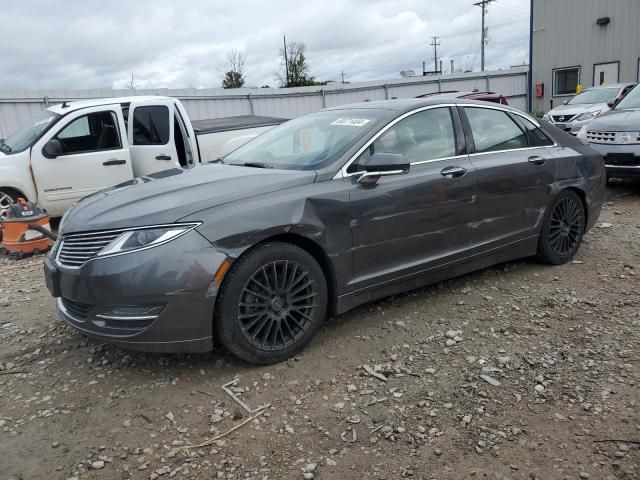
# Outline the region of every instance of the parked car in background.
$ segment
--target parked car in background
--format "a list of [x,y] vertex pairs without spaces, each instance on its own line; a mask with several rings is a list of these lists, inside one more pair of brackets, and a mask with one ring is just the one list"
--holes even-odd
[[485,91],[487,92],[477,91],[466,92],[456,91],[445,91],[443,92],[439,92],[429,93],[417,96],[416,98],[456,98],[483,101],[505,105],[509,105],[506,99],[503,95],[493,92]]
[[584,233],[596,223],[604,201],[605,179],[602,156],[577,139],[510,107],[457,99],[402,99],[334,107],[293,119],[252,140],[223,158],[223,163],[163,172],[100,192],[77,203],[62,219],[58,240],[45,260],[46,281],[64,321],[84,334],[133,349],[163,351],[207,351],[213,349],[214,339],[240,358],[255,363],[275,363],[298,353],[311,339],[323,323],[326,313],[339,314],[363,303],[516,258],[534,256],[549,264],[567,263],[577,252]]
[[584,125],[608,110],[626,95],[636,84],[631,83],[620,83],[618,84],[589,88],[578,94],[569,100],[547,112],[543,117],[543,119],[566,131],[575,135]]
[[581,128],[577,134],[580,139],[588,142],[595,149],[603,155],[606,168],[607,176],[611,178],[636,177],[640,176],[640,84],[634,88],[612,109],[604,113],[597,118]]
[[60,216],[77,200],[105,188],[142,176],[176,167],[191,168],[217,159],[270,128],[285,121],[277,118],[245,116],[192,122],[180,101],[174,98],[137,96],[124,98],[106,98],[57,104],[45,109],[7,138],[0,140],[0,216],[19,196],[36,203],[53,217]]

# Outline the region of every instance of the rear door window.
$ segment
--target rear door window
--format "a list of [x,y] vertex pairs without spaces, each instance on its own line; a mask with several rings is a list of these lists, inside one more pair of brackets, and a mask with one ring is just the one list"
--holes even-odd
[[509,116],[505,111],[474,107],[464,107],[470,125],[475,145],[475,152],[479,153],[524,148],[528,147],[528,142],[527,137],[523,131]]
[[554,143],[542,130],[530,121],[523,117],[514,115],[515,120],[524,128],[529,142],[529,146],[533,147],[552,146]]
[[77,118],[70,123],[59,132],[55,138],[59,141],[62,147],[63,155],[78,153],[82,153],[105,150],[120,149],[121,145],[119,130],[117,124],[117,118],[115,112],[111,111],[105,111],[87,114]]
[[169,109],[163,105],[157,105],[155,106],[143,106],[135,108],[133,116],[133,145],[166,145],[170,139],[170,126]]

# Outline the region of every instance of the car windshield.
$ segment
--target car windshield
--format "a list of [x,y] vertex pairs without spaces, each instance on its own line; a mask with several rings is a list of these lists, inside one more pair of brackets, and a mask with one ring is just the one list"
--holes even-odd
[[28,122],[6,138],[3,143],[0,143],[0,150],[6,153],[19,152],[31,146],[36,139],[62,116],[46,109],[35,116]]
[[357,140],[377,126],[384,115],[385,110],[367,109],[346,109],[317,112],[296,118],[268,131],[224,157],[224,162],[228,164],[267,168],[298,170],[314,170],[330,164],[334,161]]
[[618,104],[615,108],[616,110],[623,109],[640,109],[640,84],[627,93],[627,94]]
[[581,104],[589,104],[606,103],[616,98],[617,92],[620,90],[617,88],[597,88],[586,90],[572,98],[568,103],[572,105]]

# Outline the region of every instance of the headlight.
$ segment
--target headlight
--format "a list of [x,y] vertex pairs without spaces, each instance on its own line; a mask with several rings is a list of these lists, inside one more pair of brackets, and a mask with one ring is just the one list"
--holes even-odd
[[550,122],[550,116],[548,114],[544,114],[542,118],[544,120],[548,122]]
[[193,229],[200,224],[195,224],[179,224],[163,226],[145,227],[132,229],[124,231],[103,249],[98,254],[98,256],[105,256],[124,253],[130,253],[158,246],[169,242]]
[[593,111],[595,112],[590,112],[584,113],[578,116],[574,121],[583,121],[595,118],[602,112],[600,111]]

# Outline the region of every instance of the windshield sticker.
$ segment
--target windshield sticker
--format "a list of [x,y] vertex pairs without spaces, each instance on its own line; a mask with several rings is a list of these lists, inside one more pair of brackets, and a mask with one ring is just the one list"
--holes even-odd
[[35,127],[49,123],[55,117],[49,117],[35,123]]
[[331,125],[346,126],[350,126],[361,127],[365,125],[371,121],[369,119],[351,118],[340,118],[332,122]]

